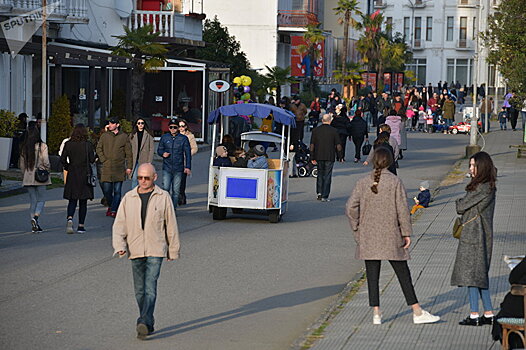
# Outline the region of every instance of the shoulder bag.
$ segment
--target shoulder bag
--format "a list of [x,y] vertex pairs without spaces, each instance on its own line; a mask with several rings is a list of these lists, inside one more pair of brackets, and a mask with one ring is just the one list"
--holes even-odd
[[453,230],[452,234],[454,238],[459,239],[460,239],[462,232],[464,226],[469,223],[472,222],[479,217],[479,214],[476,215],[476,216],[469,220],[464,223],[463,224],[460,217],[458,217],[456,218],[454,223]]
[[362,148],[362,153],[365,155],[369,155],[370,151],[371,151],[372,147],[369,142],[368,140],[366,141],[365,142],[365,143]]
[[96,187],[97,183],[97,178],[93,170],[92,164],[89,161],[89,155],[88,142],[87,140],[85,144],[86,148],[86,152],[87,170],[87,184],[92,187]]
[[35,171],[34,177],[36,182],[44,183],[48,181],[49,179],[49,171],[44,169],[39,169],[39,165],[38,165],[41,152],[41,144],[39,143],[38,153],[36,158]]

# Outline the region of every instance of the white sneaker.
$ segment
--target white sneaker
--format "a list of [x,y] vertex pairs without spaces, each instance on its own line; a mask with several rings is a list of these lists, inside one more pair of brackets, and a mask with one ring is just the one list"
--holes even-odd
[[382,322],[382,318],[381,314],[374,314],[373,317],[373,324],[376,325],[380,325]]
[[73,228],[73,224],[72,220],[67,220],[66,231],[67,234],[73,234],[74,232]]
[[422,314],[418,316],[413,313],[413,320],[414,324],[419,324],[434,323],[439,321],[441,317],[433,315],[428,312],[424,310],[422,310]]

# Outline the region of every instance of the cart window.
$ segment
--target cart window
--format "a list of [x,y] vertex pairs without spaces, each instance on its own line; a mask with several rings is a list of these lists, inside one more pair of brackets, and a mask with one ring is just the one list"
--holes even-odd
[[226,185],[226,197],[229,198],[257,199],[257,194],[258,180],[256,179],[236,178],[232,177],[228,177]]

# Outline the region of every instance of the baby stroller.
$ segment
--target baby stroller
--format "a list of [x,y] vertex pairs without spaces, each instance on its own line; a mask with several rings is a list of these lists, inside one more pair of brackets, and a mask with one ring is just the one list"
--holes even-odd
[[306,177],[310,176],[317,177],[318,170],[316,165],[312,164],[309,150],[307,146],[302,142],[298,142],[295,157],[295,159],[299,177]]

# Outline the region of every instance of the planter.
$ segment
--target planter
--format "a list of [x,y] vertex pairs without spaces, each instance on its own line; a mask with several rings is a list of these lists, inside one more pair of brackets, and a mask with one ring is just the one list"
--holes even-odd
[[0,170],[7,170],[9,169],[11,153],[13,141],[13,139],[11,138],[0,137]]

